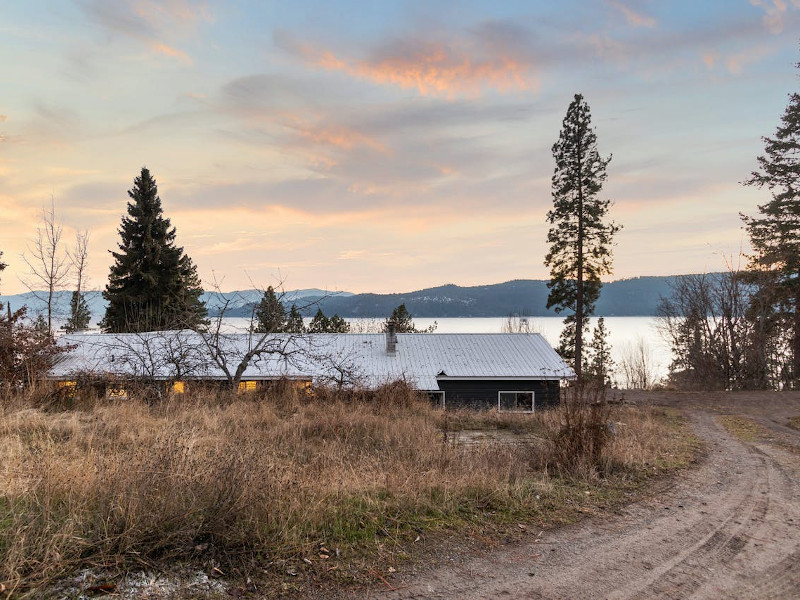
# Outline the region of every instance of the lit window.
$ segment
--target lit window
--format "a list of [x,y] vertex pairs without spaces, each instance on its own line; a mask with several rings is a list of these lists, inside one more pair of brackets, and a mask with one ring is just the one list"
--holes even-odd
[[291,386],[299,392],[304,392],[309,395],[312,391],[312,381],[308,380],[291,380]]
[[77,381],[58,381],[57,386],[64,397],[69,398],[73,398],[76,392],[77,386]]
[[256,390],[257,386],[257,382],[252,380],[246,381],[240,381],[238,385],[238,393],[252,392]]
[[125,388],[119,387],[109,387],[107,393],[107,397],[110,399],[128,399],[128,392]]
[[184,394],[185,392],[185,382],[181,381],[175,381],[172,385],[172,389],[173,393],[178,394]]
[[530,391],[500,391],[498,394],[498,411],[534,412],[534,392]]

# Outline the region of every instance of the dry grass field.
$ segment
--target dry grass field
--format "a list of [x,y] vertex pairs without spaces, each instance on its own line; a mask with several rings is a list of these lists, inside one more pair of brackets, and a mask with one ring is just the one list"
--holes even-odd
[[[311,397],[290,388],[257,395],[197,394],[148,404],[133,398],[111,402],[79,397],[68,409],[53,402],[44,390],[0,402],[0,583],[13,595],[37,594],[57,580],[87,568],[110,577],[140,569],[155,570],[175,564],[237,578],[347,583],[364,581],[393,561],[410,560],[429,535],[475,533],[491,537],[492,532],[568,521],[600,504],[612,503],[654,475],[689,462],[694,441],[682,429],[677,413],[658,408],[612,407],[595,414],[585,405],[527,414],[439,412],[405,385],[394,384],[370,393],[340,393],[322,390]],[[453,442],[451,432],[466,428],[526,433],[526,443],[508,443],[508,439],[465,446]]]

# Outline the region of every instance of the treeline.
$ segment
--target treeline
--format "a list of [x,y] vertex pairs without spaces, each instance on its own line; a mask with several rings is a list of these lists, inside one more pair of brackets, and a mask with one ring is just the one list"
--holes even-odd
[[[429,318],[474,317],[505,317],[511,314],[533,317],[557,315],[554,310],[546,308],[547,280],[520,279],[501,283],[476,286],[445,285],[408,292],[379,294],[373,293],[350,294],[317,292],[312,295],[305,291],[299,296],[293,291],[277,292],[286,308],[294,303],[303,317],[313,317],[320,308],[326,315],[337,314],[345,318],[383,318],[402,303],[417,317]],[[676,276],[644,276],[605,283],[598,301],[595,316],[656,316],[660,298],[669,295]],[[206,304],[209,318],[217,316],[220,295],[232,299],[226,313],[230,317],[250,317],[264,290],[246,290],[220,294],[214,291],[206,291],[200,298]],[[46,310],[45,304],[32,294],[0,297],[0,301],[11,300],[15,306],[27,303],[30,311],[41,312]],[[106,308],[99,292],[88,291],[80,293],[92,315],[102,316]],[[56,292],[55,308],[64,316],[74,292]]]
[[300,310],[293,302],[288,312],[271,285],[263,294],[261,301],[255,308],[254,313],[255,333],[346,333],[350,331],[350,324],[337,314],[327,317],[319,307],[315,315],[306,328]]
[[800,160],[800,94],[793,93],[774,137],[764,137],[765,153],[758,157],[758,168],[743,184],[769,190],[772,199],[759,207],[757,216],[741,215],[753,249],[745,268],[731,267],[728,272],[712,276],[686,276],[677,278],[671,295],[661,302],[660,313],[663,332],[671,344],[675,357],[671,370],[672,382],[682,388],[702,389],[800,389]]
[[[320,306],[327,312],[335,312],[346,317],[371,317],[385,315],[396,305],[405,304],[416,316],[428,318],[480,317],[503,317],[513,314],[535,317],[557,315],[555,311],[546,307],[548,294],[547,281],[522,279],[490,285],[470,286],[446,285],[404,293],[382,294],[361,294],[339,297],[335,296],[319,298]],[[674,276],[642,277],[615,281],[605,284],[597,304],[595,314],[599,316],[656,316],[660,298],[669,293]]]

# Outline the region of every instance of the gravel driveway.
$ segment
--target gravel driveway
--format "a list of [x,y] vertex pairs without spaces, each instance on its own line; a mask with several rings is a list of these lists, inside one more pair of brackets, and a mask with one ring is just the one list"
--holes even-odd
[[[674,404],[684,409],[697,435],[706,442],[708,451],[702,461],[652,497],[620,509],[616,514],[588,519],[576,525],[544,532],[532,541],[516,544],[405,580],[393,579],[394,590],[376,589],[364,597],[385,599],[438,598],[465,600],[481,598],[537,598],[560,599],[591,598],[800,598],[800,432],[786,426],[786,417],[800,415],[800,394],[675,394],[634,396],[634,401]],[[718,420],[721,414],[743,415],[770,429],[769,441],[743,441],[727,432]]]

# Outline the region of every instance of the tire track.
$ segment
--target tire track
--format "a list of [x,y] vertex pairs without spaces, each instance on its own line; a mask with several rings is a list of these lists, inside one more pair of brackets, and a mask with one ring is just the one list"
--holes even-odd
[[663,598],[800,598],[800,469],[797,458],[770,445],[745,444],[729,435],[711,414],[696,411],[690,416],[697,432],[710,446],[705,460],[662,496],[626,507],[618,516],[595,519],[548,533],[543,539],[494,552],[484,557],[465,560],[462,565],[434,570],[414,581],[398,582],[404,589],[366,594],[374,598],[437,598],[465,600],[473,598],[611,598],[616,599]]

